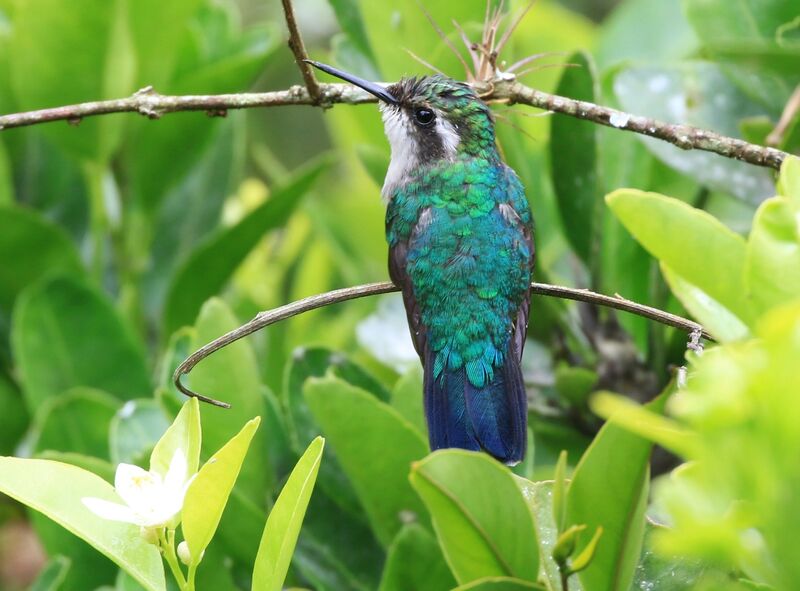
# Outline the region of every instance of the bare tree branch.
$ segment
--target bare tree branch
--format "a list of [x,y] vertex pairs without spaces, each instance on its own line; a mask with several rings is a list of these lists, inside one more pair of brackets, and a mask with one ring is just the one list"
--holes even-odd
[[315,105],[320,104],[321,92],[320,85],[315,76],[313,69],[306,61],[309,57],[297,24],[291,0],[282,0],[283,8],[286,22],[290,35],[288,44],[294,55],[297,65],[300,70],[310,97]]
[[[0,116],[0,131],[8,129],[61,120],[76,124],[86,117],[132,111],[156,120],[165,114],[183,111],[204,111],[211,115],[223,115],[230,109],[300,105],[364,104],[376,102],[375,97],[356,87],[345,84],[318,84],[319,94],[316,100],[307,88],[295,86],[285,90],[261,93],[169,96],[160,94],[150,87],[144,88],[128,98],[91,102]],[[477,90],[486,101],[526,105],[574,117],[610,127],[658,138],[682,148],[703,150],[756,165],[778,169],[788,154],[777,149],[755,145],[739,139],[723,136],[714,132],[680,124],[672,124],[589,103],[538,91],[512,80],[479,86]]]
[[[173,381],[178,390],[186,395],[223,408],[230,408],[229,404],[198,393],[185,386],[181,381],[182,376],[187,375],[202,360],[222,348],[265,327],[308,311],[344,301],[375,295],[400,291],[392,282],[381,282],[340,289],[308,297],[271,310],[261,312],[245,324],[221,336],[202,347],[185,359],[176,369],[173,375]],[[693,339],[699,341],[700,336],[713,341],[712,336],[704,330],[700,324],[676,315],[617,296],[609,296],[582,289],[578,289],[539,283],[532,283],[530,291],[534,294],[573,300],[608,307],[638,315],[685,331],[691,334]]]

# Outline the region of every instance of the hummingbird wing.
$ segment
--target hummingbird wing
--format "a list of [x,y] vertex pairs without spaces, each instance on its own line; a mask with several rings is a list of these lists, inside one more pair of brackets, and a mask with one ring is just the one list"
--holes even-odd
[[[401,290],[413,343],[418,355],[422,358],[426,349],[427,334],[421,319],[421,312],[417,301],[414,295],[412,283],[407,271],[407,264],[408,242],[400,240],[391,245],[389,249],[389,273],[392,280]],[[387,227],[392,223],[392,219],[387,217]]]
[[[506,167],[507,179],[509,186],[509,201],[501,205],[503,214],[507,221],[520,231],[521,237],[530,253],[530,268],[532,277],[535,264],[535,250],[533,222],[529,205],[525,196],[523,188],[518,178],[511,168]],[[516,316],[513,336],[515,349],[519,359],[521,359],[527,332],[530,309],[530,285],[523,297]]]

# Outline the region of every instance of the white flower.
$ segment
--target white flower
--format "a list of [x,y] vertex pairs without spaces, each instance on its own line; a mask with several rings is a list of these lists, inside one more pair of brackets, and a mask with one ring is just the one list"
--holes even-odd
[[192,479],[187,480],[187,462],[182,450],[177,449],[164,477],[157,473],[145,470],[137,466],[123,463],[118,465],[115,476],[115,489],[125,505],[91,497],[82,498],[82,502],[95,514],[105,519],[130,523],[146,528],[163,527],[182,509],[185,493]]

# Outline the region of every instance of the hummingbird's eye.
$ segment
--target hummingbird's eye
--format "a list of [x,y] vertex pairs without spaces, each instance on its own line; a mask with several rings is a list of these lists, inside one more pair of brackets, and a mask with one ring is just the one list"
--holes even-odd
[[414,110],[414,116],[417,123],[423,126],[429,126],[434,122],[435,118],[435,113],[430,109],[421,107]]

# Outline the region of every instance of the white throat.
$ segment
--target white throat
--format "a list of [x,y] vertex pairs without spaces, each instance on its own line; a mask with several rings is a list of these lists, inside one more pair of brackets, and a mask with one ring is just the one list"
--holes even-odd
[[[384,200],[388,202],[397,188],[402,186],[408,181],[410,174],[415,168],[424,163],[420,162],[418,156],[420,151],[415,144],[414,134],[411,126],[414,125],[403,110],[387,105],[380,105],[385,132],[390,144],[391,152],[391,157],[381,194]],[[445,157],[451,159],[455,156],[459,142],[459,136],[454,126],[439,112],[435,111],[437,116],[435,125],[435,129],[441,140],[445,151]]]

